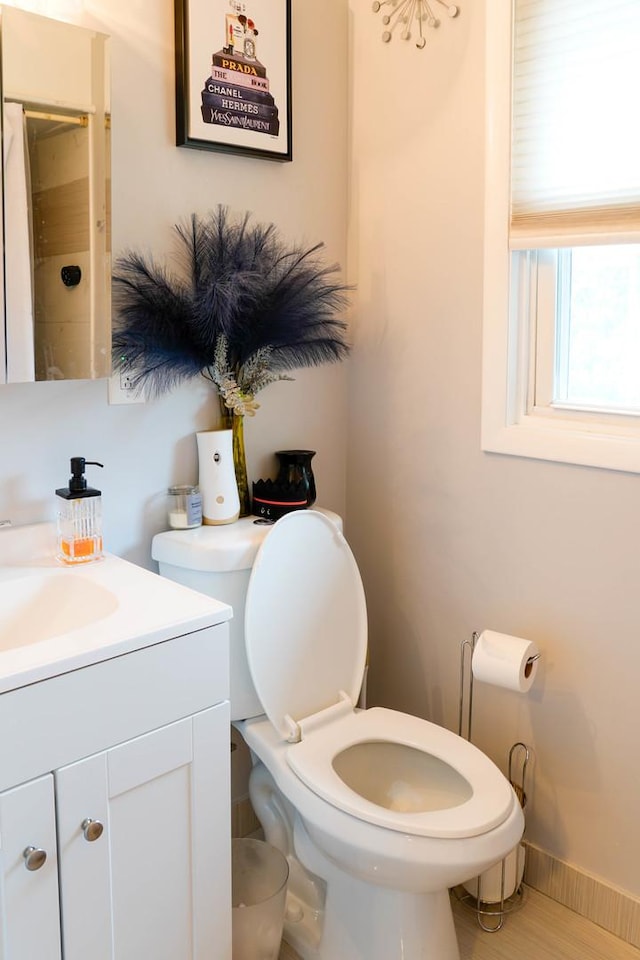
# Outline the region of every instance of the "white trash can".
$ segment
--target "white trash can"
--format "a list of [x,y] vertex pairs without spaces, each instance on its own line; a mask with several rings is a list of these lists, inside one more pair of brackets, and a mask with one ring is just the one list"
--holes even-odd
[[232,960],[278,960],[282,936],[289,868],[287,860],[281,852],[266,842],[249,838],[232,840]]

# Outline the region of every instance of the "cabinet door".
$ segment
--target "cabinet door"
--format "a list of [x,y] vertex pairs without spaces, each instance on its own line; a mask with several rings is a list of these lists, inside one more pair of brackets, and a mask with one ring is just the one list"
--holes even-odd
[[60,960],[61,956],[53,776],[50,774],[0,794],[0,960]]
[[[64,960],[139,960],[143,957],[164,960],[229,960],[231,953],[229,782],[229,706],[225,703],[97,755],[56,771],[61,897]],[[100,821],[104,829],[97,839],[86,839],[101,831],[86,821]]]

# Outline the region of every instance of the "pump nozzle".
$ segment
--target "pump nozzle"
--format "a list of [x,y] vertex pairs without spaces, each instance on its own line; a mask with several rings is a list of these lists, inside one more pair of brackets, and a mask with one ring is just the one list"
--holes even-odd
[[69,490],[73,492],[79,492],[87,489],[87,481],[84,475],[86,465],[96,465],[102,468],[104,465],[96,461],[89,461],[82,457],[74,457],[70,458],[71,475],[69,482]]

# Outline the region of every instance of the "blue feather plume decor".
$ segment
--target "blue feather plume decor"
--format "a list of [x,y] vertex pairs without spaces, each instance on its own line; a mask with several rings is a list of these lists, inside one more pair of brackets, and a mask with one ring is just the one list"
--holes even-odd
[[135,386],[144,386],[150,396],[162,394],[195,375],[203,375],[217,386],[221,401],[230,414],[253,415],[258,406],[254,395],[271,382],[287,379],[289,370],[343,360],[348,355],[347,326],[339,314],[347,308],[349,287],[338,280],[338,265],[326,265],[322,257],[323,243],[307,248],[286,245],[274,225],[250,224],[250,213],[234,221],[225,206],[221,206],[206,216],[192,215],[188,221],[176,226],[181,274],[177,275],[138,253],[128,252],[117,260],[114,272],[114,305],[113,360],[115,369],[128,372]]

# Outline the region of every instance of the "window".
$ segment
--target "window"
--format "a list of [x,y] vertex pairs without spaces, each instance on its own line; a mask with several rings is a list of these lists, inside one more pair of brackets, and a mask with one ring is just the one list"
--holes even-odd
[[482,445],[485,450],[640,472],[640,126],[635,119],[635,101],[640,84],[640,3],[636,0],[613,0],[605,6],[592,0],[487,0],[487,151]]

